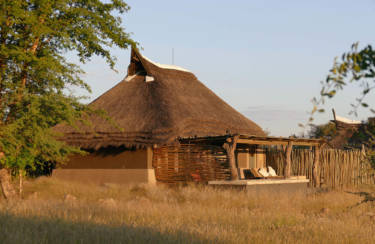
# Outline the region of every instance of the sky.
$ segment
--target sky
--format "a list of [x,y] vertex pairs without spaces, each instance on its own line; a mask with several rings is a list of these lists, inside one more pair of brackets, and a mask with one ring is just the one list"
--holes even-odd
[[[172,48],[174,52],[174,64],[190,70],[209,88],[234,108],[258,124],[272,136],[286,136],[303,133],[298,123],[305,123],[309,117],[308,113],[312,108],[311,98],[319,95],[321,87],[320,81],[324,80],[333,64],[334,58],[350,50],[351,45],[356,42],[362,47],[368,44],[375,45],[375,32],[372,27],[375,22],[375,0],[362,0],[352,1],[346,0],[314,1],[300,0],[296,1],[246,0],[185,0],[175,1],[169,0],[147,1],[126,0],[132,9],[121,16],[126,31],[132,33],[132,38],[139,43],[144,55],[154,61],[166,64],[172,64]],[[118,83],[125,77],[130,58],[130,51],[113,48],[112,52],[117,58],[116,72],[110,69],[102,58],[94,57],[91,61],[81,66],[86,73],[82,77],[92,88],[89,101],[94,99]],[[360,93],[360,88],[353,84],[347,87],[323,107],[329,112],[315,116],[315,124],[327,123],[332,117],[331,111],[333,107],[338,115],[358,120],[363,120],[372,115],[367,109],[358,109],[358,117],[348,114],[351,110],[350,105]],[[371,94],[366,100],[368,104],[375,105],[375,94]],[[72,62],[79,62],[72,54],[69,58]]]

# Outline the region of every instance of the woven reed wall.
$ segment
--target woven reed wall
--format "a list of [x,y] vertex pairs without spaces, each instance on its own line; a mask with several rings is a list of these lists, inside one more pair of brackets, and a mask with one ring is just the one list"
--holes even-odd
[[[356,186],[363,184],[375,184],[375,175],[370,163],[365,160],[363,154],[360,150],[348,150],[326,149],[321,151],[320,160],[320,179],[323,186],[334,188],[340,188]],[[294,149],[292,152],[292,175],[306,175],[308,179],[312,179],[312,170],[314,155],[312,150],[302,149]],[[266,164],[274,168],[278,175],[283,175],[285,161],[285,157],[282,151],[273,149],[268,149],[266,153]]]
[[226,153],[224,149],[218,146],[206,145],[182,144],[180,145],[175,145],[165,146],[154,149],[153,156],[153,166],[155,170],[155,174],[157,181],[170,184],[196,181],[203,182],[207,182],[211,180],[230,180],[230,171]]

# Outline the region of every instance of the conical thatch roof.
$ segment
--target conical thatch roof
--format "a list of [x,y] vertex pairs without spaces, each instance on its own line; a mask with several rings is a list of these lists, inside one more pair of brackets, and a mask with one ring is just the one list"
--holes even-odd
[[84,148],[96,148],[111,146],[143,146],[155,144],[168,144],[179,138],[214,136],[229,134],[243,134],[261,136],[265,135],[261,128],[231,107],[204,85],[190,72],[179,67],[157,64],[144,57],[136,50],[132,50],[131,61],[128,70],[128,75],[125,79],[93,101],[90,105],[95,108],[105,110],[118,127],[98,116],[91,116],[92,127],[80,126],[79,130],[65,125],[59,125],[55,128],[64,134],[64,140],[69,143]]

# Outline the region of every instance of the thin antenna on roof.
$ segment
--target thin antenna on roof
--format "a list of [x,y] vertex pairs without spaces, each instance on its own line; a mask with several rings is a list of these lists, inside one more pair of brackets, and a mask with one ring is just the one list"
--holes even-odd
[[172,48],[172,65],[174,65],[174,48]]

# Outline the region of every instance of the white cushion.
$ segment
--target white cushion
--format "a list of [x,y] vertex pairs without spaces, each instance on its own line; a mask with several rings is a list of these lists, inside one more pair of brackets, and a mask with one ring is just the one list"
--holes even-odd
[[269,173],[268,173],[266,168],[261,168],[257,171],[264,177],[270,176],[269,175]]
[[269,176],[277,176],[276,171],[270,166],[268,166],[268,170]]

